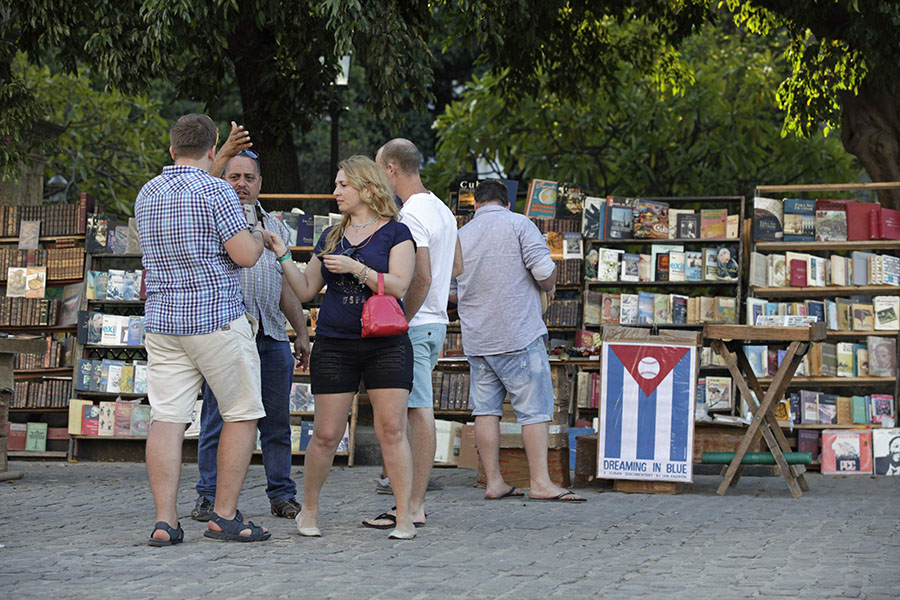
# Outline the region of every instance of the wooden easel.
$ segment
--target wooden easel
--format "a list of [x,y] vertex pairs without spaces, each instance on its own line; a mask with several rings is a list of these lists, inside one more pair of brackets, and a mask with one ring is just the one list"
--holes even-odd
[[[729,487],[736,485],[742,472],[741,461],[758,434],[763,436],[793,496],[798,499],[809,488],[803,475],[805,469],[801,466],[789,466],[783,454],[791,450],[786,438],[776,419],[773,406],[781,399],[810,344],[825,339],[826,335],[825,323],[819,322],[809,327],[760,327],[745,325],[705,325],[703,334],[704,338],[723,359],[741,393],[754,410],[754,419],[739,444],[732,461],[723,472],[723,479],[716,492],[723,496]],[[742,341],[769,342],[790,342],[783,360],[767,389],[763,389],[753,372],[743,349]],[[761,400],[757,403],[751,391]]]

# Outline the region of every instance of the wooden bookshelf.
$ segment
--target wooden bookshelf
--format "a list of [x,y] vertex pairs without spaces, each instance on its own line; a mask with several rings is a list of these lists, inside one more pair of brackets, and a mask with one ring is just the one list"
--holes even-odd
[[714,245],[730,243],[739,243],[741,238],[722,238],[718,239],[700,238],[662,238],[660,239],[650,238],[585,238],[585,242],[595,243],[601,245],[616,246],[620,246],[632,244],[649,244],[682,245],[694,244],[701,245]]
[[[892,377],[793,377],[789,384],[789,387],[817,386],[844,387],[848,387],[878,385],[892,385],[896,383],[896,378]],[[762,377],[757,380],[762,384],[768,384],[772,382],[773,377]]]
[[756,251],[761,252],[796,251],[802,252],[815,251],[862,250],[883,250],[887,249],[900,250],[900,240],[861,240],[856,241],[804,242],[793,242],[761,241],[755,242]]
[[141,306],[145,304],[145,300],[126,300],[88,299],[87,302],[91,304],[98,304],[114,306]]
[[854,339],[863,338],[869,336],[897,336],[898,332],[897,330],[849,330],[845,331],[829,330],[826,335],[830,339]]
[[18,326],[0,326],[3,332],[10,333],[43,333],[66,332],[75,332],[78,326],[74,325],[64,325],[42,326],[38,325]]
[[10,413],[16,412],[20,413],[37,412],[66,412],[69,410],[68,407],[45,407],[41,408],[29,407],[21,408],[23,407],[12,408],[8,408]]
[[[44,242],[73,241],[84,241],[84,234],[78,234],[74,235],[46,236],[40,236],[39,241]],[[0,243],[16,243],[20,240],[18,236],[10,236],[6,237],[0,237]]]
[[900,290],[900,286],[878,285],[876,286],[832,286],[810,287],[775,287],[769,288],[751,287],[753,296],[761,298],[792,298],[796,297],[803,298],[839,296],[850,295],[896,295]]
[[585,286],[601,286],[611,289],[619,287],[639,287],[643,288],[664,287],[680,287],[687,286],[691,287],[704,286],[740,286],[740,280],[724,280],[682,281],[654,281],[650,282],[640,281],[617,281],[613,282],[594,280],[585,280]]
[[[843,429],[847,430],[856,429],[864,430],[881,428],[881,424],[804,424],[794,424],[793,429],[825,430],[828,429]],[[791,428],[791,423],[784,421],[778,421],[778,424],[783,428]]]
[[39,376],[70,375],[72,372],[72,366],[66,366],[64,367],[60,367],[36,369],[18,369],[14,370],[14,377],[19,378],[23,378]]
[[64,451],[8,451],[6,455],[10,458],[39,458],[43,459],[50,458],[67,458],[68,454]]

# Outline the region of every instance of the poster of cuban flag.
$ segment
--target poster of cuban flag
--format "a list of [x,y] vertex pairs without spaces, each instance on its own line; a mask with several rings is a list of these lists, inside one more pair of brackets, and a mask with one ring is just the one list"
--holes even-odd
[[696,370],[696,345],[666,345],[638,342],[604,341],[602,349],[602,372],[598,441],[598,478],[691,482]]

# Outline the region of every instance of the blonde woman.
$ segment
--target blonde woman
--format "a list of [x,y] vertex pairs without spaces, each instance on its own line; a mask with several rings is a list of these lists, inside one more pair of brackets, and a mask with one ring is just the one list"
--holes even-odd
[[383,338],[361,338],[361,307],[377,288],[378,273],[383,275],[385,293],[401,299],[407,291],[414,271],[415,253],[411,232],[397,218],[399,210],[384,174],[374,161],[364,156],[352,156],[340,164],[335,180],[334,194],[342,217],[341,223],[324,231],[304,273],[296,268],[283,241],[266,231],[266,246],[274,251],[283,269],[284,278],[302,302],[310,302],[327,283],[327,288],[319,313],[310,366],[312,391],[315,396],[315,419],[314,432],[307,449],[304,470],[304,498],[301,512],[296,519],[300,535],[321,536],[317,521],[319,495],[344,432],[350,407],[362,375],[373,407],[375,427],[397,505],[396,525],[389,537],[396,539],[413,539],[416,532],[409,513],[412,463],[407,434],[407,403],[413,377],[413,353],[407,334]]

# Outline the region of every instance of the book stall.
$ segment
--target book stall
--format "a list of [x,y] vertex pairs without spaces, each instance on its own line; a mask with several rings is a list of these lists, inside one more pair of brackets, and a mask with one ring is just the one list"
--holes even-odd
[[[579,185],[534,179],[527,184],[506,180],[511,208],[528,215],[543,234],[558,271],[557,293],[545,311],[555,402],[548,449],[551,475],[565,486],[574,468],[576,484],[603,482],[623,491],[678,491],[687,487],[700,464],[724,465],[721,494],[738,481],[745,464],[768,464],[777,467],[795,497],[807,489],[804,469],[843,474],[900,475],[900,429],[896,428],[898,333],[900,329],[900,212],[852,195],[899,184],[865,184],[838,186],[758,186],[752,198],[721,196],[654,198],[592,196]],[[134,222],[107,215],[86,195],[77,206],[0,207],[0,275],[7,278],[0,302],[0,332],[39,336],[42,353],[15,358],[8,421],[2,432],[10,456],[52,458],[139,457],[149,424],[143,325],[144,281]],[[458,323],[451,322],[433,379],[433,403],[438,423],[438,465],[478,469],[471,420],[469,374]],[[340,216],[298,213],[298,204],[332,200],[328,195],[262,195],[261,202],[289,228],[292,255],[302,269],[321,232]],[[296,372],[291,401],[294,454],[302,455],[310,438],[314,404],[306,372]],[[510,408],[501,418],[501,465],[513,486],[528,481],[520,429]],[[450,193],[449,202],[460,227],[473,218],[475,180],[466,180]],[[352,465],[358,405],[354,400],[340,454]],[[314,341],[317,305],[307,307],[310,335]]]

